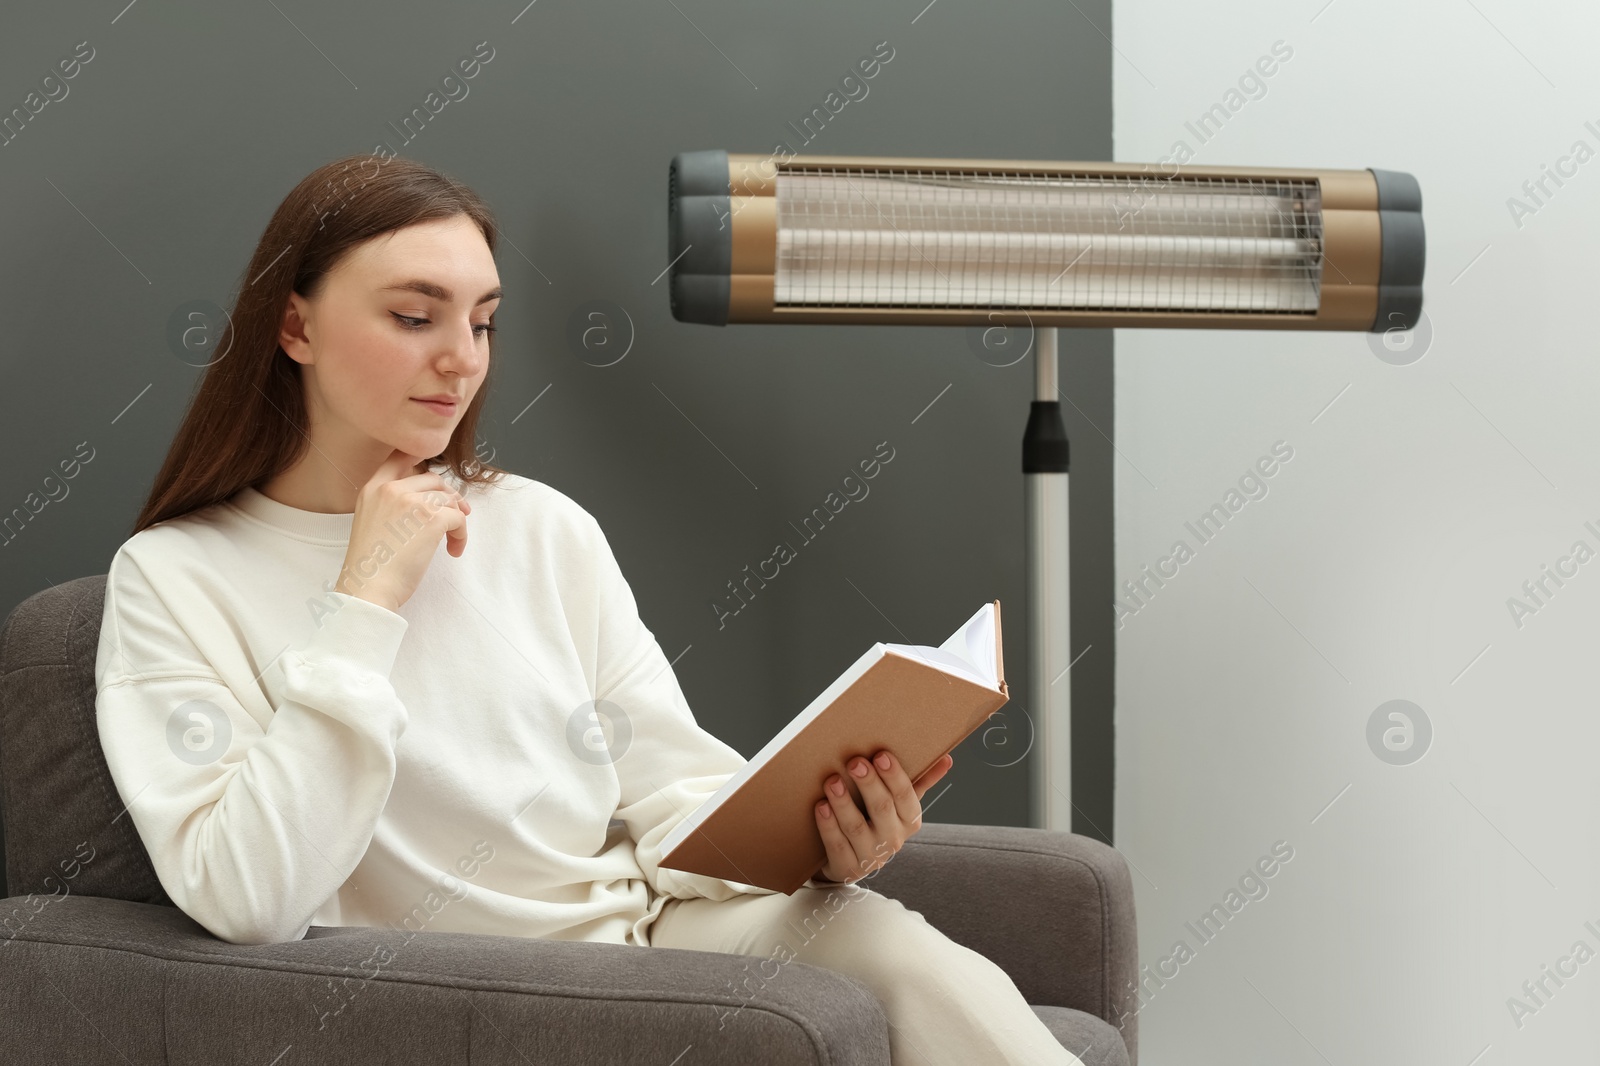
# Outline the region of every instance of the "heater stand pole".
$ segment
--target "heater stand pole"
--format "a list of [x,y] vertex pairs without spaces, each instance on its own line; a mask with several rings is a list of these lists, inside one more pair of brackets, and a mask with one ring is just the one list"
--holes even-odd
[[1072,830],[1071,747],[1069,588],[1068,489],[1068,443],[1060,408],[1057,327],[1038,327],[1035,335],[1036,387],[1022,447],[1026,497],[1027,580],[1030,592],[1029,675],[1033,727],[1030,824],[1035,827],[1065,831]]

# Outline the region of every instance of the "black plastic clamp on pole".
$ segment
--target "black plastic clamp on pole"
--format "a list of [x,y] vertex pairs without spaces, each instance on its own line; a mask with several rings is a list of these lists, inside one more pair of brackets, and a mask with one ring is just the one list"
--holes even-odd
[[1069,464],[1069,445],[1061,413],[1060,401],[1033,400],[1031,406],[1023,443],[1023,473],[1067,473]]

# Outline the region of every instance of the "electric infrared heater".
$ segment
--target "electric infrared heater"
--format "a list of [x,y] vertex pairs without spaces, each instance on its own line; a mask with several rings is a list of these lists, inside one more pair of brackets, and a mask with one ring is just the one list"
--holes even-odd
[[1068,554],[1068,443],[1058,404],[1058,327],[1387,331],[1411,329],[1420,320],[1425,246],[1419,184],[1409,173],[1385,170],[1182,167],[1170,171],[1140,164],[740,154],[708,149],[678,154],[669,167],[670,304],[675,319],[695,323],[837,323],[976,326],[1020,338],[1035,355],[1036,392],[1023,440],[1030,599],[1029,678],[1035,730],[1031,809],[1034,826],[1071,830],[1070,687],[1062,680],[1070,664]]

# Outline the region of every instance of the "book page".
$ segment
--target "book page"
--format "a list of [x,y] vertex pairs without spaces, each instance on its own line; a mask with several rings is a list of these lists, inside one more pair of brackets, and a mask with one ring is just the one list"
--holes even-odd
[[886,648],[919,658],[939,668],[992,688],[998,688],[998,676],[995,652],[994,608],[992,602],[985,604],[962,626],[937,648],[904,644],[885,644]]

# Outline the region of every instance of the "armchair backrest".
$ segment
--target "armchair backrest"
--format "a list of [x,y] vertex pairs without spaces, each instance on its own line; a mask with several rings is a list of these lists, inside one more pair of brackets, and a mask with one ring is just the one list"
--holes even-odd
[[106,574],[75,579],[33,594],[12,611],[0,633],[0,822],[4,828],[4,866],[8,896],[72,893],[172,906],[112,780],[100,743],[96,719],[95,667],[104,601]]

